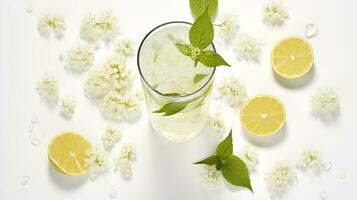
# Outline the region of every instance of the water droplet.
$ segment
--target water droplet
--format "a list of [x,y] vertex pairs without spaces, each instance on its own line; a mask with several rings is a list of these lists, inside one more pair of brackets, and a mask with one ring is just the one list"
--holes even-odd
[[323,200],[327,200],[328,199],[328,195],[326,191],[322,191],[320,194],[320,199]]
[[324,170],[326,171],[330,171],[332,169],[332,165],[331,161],[326,161],[328,162],[325,162],[323,166],[324,166]]
[[345,179],[346,178],[346,174],[345,173],[341,173],[340,176],[341,179]]
[[115,189],[112,189],[109,194],[110,199],[111,198],[115,198],[117,195],[117,193]]
[[24,186],[25,185],[29,182],[29,176],[24,176],[21,181],[20,184]]
[[28,132],[32,133],[34,129],[35,128],[31,125],[29,125],[28,128]]
[[26,8],[26,12],[28,13],[32,13],[33,9],[30,5],[29,7]]
[[90,178],[89,176],[90,181],[94,182],[94,180],[95,182],[98,176],[99,175],[95,172],[91,172],[93,173],[90,173]]
[[36,146],[40,143],[39,142],[37,138],[33,138],[31,141],[31,144]]
[[312,24],[309,24],[305,26],[305,37],[309,39],[316,36],[318,33],[318,29],[316,25]]
[[37,116],[33,116],[31,120],[32,124],[36,124],[40,121],[39,120]]

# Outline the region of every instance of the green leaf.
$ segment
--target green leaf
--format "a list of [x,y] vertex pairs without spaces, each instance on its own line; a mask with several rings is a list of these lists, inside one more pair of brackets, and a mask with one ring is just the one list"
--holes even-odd
[[252,192],[253,192],[251,185],[249,176],[249,172],[244,162],[238,157],[234,155],[230,155],[222,162],[221,169],[223,175],[226,180],[230,183],[236,186],[239,186],[247,188]]
[[214,35],[214,33],[213,26],[208,13],[208,9],[205,9],[205,10],[201,16],[199,16],[192,26],[189,33],[189,38],[192,45],[201,49],[204,49],[210,45],[213,39]]
[[175,43],[175,45],[179,51],[183,54],[187,56],[192,56],[192,49],[191,45],[179,43]]
[[161,95],[166,96],[181,96],[181,94],[179,93],[164,93]]
[[205,78],[205,77],[209,75],[207,74],[196,74],[194,77],[193,81],[195,84],[199,82]]
[[214,51],[208,50],[203,50],[205,51],[201,51],[200,55],[198,55],[198,61],[202,63],[204,65],[208,67],[214,67],[223,65],[226,66],[230,66],[219,54]]
[[186,106],[191,102],[189,101],[185,102],[171,102],[166,104],[161,108],[160,109],[153,112],[154,113],[164,113],[163,116],[169,116],[177,113],[181,111],[186,108]]
[[219,157],[215,156],[211,156],[207,158],[198,162],[194,163],[195,164],[199,164],[212,165],[217,163],[218,161],[219,163]]
[[216,151],[216,155],[222,158],[229,156],[233,154],[233,150],[232,135],[232,130],[231,130],[228,136],[221,142],[219,144],[217,147]]
[[199,17],[204,11],[207,7],[209,4],[209,8],[208,12],[212,19],[216,15],[217,11],[218,4],[218,0],[190,0],[190,5],[191,11],[195,19]]

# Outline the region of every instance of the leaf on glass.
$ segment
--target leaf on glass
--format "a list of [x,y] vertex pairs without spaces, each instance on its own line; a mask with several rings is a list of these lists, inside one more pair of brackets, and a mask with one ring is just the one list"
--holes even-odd
[[208,74],[196,74],[194,77],[193,81],[195,84],[199,82],[204,79],[204,78],[208,76]]
[[201,49],[201,50],[204,49],[210,45],[214,37],[214,33],[213,26],[208,13],[208,9],[205,9],[205,10],[201,16],[199,16],[192,26],[189,33],[189,38],[192,45]]
[[181,94],[179,93],[164,93],[161,95],[166,96],[181,96]]
[[187,56],[192,56],[192,49],[191,45],[180,43],[175,43],[175,45],[179,51],[183,54]]
[[219,144],[217,147],[216,151],[216,155],[222,158],[229,156],[233,154],[233,150],[232,135],[232,130],[231,130],[228,136],[221,142]]
[[190,101],[185,101],[187,102],[171,102],[166,104],[161,108],[158,110],[152,112],[154,113],[163,113],[163,116],[169,116],[177,113],[181,111],[186,108]]
[[198,57],[198,61],[202,63],[204,65],[208,67],[213,67],[225,65],[223,66],[230,66],[219,54],[214,51],[208,50],[203,50]]
[[219,158],[220,157],[215,156],[211,156],[207,158],[198,162],[194,163],[195,164],[200,164],[211,165],[215,164],[220,161]]
[[218,0],[190,0],[190,5],[191,11],[195,19],[199,17],[204,11],[207,7],[208,5],[209,7],[208,12],[212,19],[216,15],[218,4]]
[[222,163],[221,168],[222,173],[225,179],[230,183],[236,186],[239,186],[247,188],[251,191],[253,192],[251,185],[249,176],[249,172],[244,162],[238,157],[234,155],[231,155],[224,159]]

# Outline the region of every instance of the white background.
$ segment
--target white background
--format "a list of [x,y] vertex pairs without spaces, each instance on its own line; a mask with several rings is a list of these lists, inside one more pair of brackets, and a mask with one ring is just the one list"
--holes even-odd
[[[80,42],[78,31],[83,14],[90,11],[99,11],[110,9],[118,16],[125,36],[134,39],[137,46],[146,33],[156,25],[173,20],[192,21],[188,0],[129,0],[54,0],[2,0],[0,8],[0,89],[1,93],[0,108],[1,112],[0,141],[0,199],[49,199],[54,200],[109,199],[108,195],[113,188],[119,193],[116,199],[128,200],[237,199],[249,199],[264,200],[270,198],[265,186],[264,175],[278,161],[285,160],[296,161],[303,149],[313,148],[321,152],[324,159],[332,161],[332,169],[317,176],[297,171],[298,179],[281,198],[290,200],[311,199],[319,199],[321,191],[326,191],[330,199],[355,199],[355,192],[357,188],[357,146],[356,118],[357,110],[356,79],[357,67],[356,63],[357,31],[356,24],[357,14],[357,2],[352,0],[339,1],[325,0],[283,0],[284,5],[289,9],[290,19],[281,27],[268,27],[262,23],[262,6],[269,1],[257,0],[221,0],[219,13],[234,11],[239,13],[241,32],[249,33],[265,42],[258,62],[240,62],[235,58],[230,46],[219,45],[218,50],[233,65],[232,69],[218,69],[217,78],[225,73],[234,73],[245,83],[249,96],[262,93],[277,95],[286,104],[287,116],[287,123],[281,138],[270,144],[249,140],[241,130],[237,111],[224,106],[225,119],[228,125],[233,122],[235,151],[248,144],[256,146],[260,155],[260,162],[256,171],[250,175],[255,194],[225,185],[216,190],[207,191],[202,188],[198,179],[201,168],[191,164],[213,152],[218,139],[206,129],[191,141],[183,143],[171,143],[163,139],[154,132],[148,123],[145,109],[139,121],[118,123],[105,120],[97,109],[83,94],[82,86],[85,76],[68,73],[58,58],[60,53]],[[49,168],[47,157],[47,144],[54,135],[63,130],[77,130],[87,136],[94,144],[101,145],[100,141],[101,135],[108,124],[122,129],[124,136],[113,152],[117,153],[123,143],[134,143],[137,147],[138,157],[134,165],[134,173],[132,179],[128,181],[122,178],[120,174],[109,172],[101,176],[94,182],[84,178],[71,178],[58,175]],[[315,61],[314,70],[300,84],[281,81],[274,76],[270,65],[269,56],[272,45],[281,37],[292,34],[303,35],[305,26],[309,23],[317,24],[320,35],[310,40],[315,52]],[[73,96],[77,101],[77,110],[72,120],[65,120],[58,114],[58,108],[52,109],[42,102],[35,90],[37,81],[46,73],[55,75],[59,81],[61,96]],[[312,115],[309,103],[309,98],[315,89],[324,85],[334,88],[339,94],[341,101],[340,113],[334,120],[326,121]],[[40,36],[37,30],[38,15],[48,11],[53,11],[64,15],[67,28],[63,39],[58,40],[53,37],[47,39]],[[102,63],[104,51],[110,51],[111,47],[102,46],[95,63]],[[32,134],[28,130],[33,116],[38,116],[40,122],[35,125]],[[24,176],[29,176],[30,180],[24,187],[20,183]],[[130,60],[130,65],[137,74],[135,58]],[[40,145],[34,147],[30,142],[36,136]],[[27,7],[33,7],[33,13],[26,13]],[[341,173],[347,175],[343,181],[340,177]]]

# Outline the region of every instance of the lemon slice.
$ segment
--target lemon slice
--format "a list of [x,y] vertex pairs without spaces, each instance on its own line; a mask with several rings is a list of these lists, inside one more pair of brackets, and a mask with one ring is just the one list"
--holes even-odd
[[283,126],[285,122],[285,109],[283,104],[276,97],[268,95],[260,95],[253,97],[246,101],[242,106],[240,110],[240,118],[243,128],[247,130],[247,131],[256,135],[262,136],[266,136],[271,135],[279,131]]
[[274,71],[279,75],[285,78],[292,79],[300,77],[307,73],[313,67],[314,57],[312,48],[308,41],[303,38],[299,36],[289,36],[284,38],[277,42],[277,44],[273,47],[271,55],[271,61]]
[[88,140],[76,132],[67,131],[62,133],[61,133],[54,137],[50,143],[48,149],[48,155],[52,168],[58,172],[64,174],[73,176],[77,176],[85,174],[89,168],[85,165],[85,161],[88,157],[85,153],[92,148],[92,147]]

